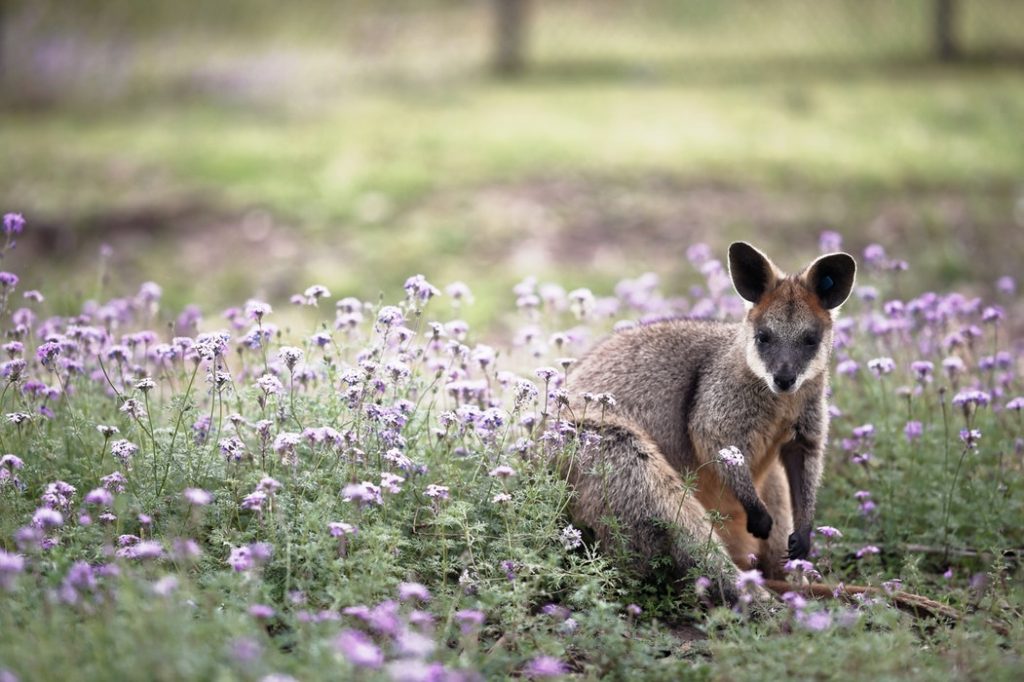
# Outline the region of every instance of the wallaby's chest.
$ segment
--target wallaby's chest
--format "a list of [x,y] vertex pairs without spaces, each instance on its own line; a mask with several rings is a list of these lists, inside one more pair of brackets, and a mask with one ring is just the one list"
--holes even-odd
[[796,419],[787,415],[785,417],[774,420],[758,437],[756,442],[751,449],[749,460],[751,471],[755,484],[759,484],[770,467],[778,460],[781,446],[795,438],[795,427]]

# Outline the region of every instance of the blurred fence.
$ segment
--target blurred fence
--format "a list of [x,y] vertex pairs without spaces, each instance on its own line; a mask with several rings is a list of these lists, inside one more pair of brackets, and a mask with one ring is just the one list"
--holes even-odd
[[103,99],[130,94],[245,86],[266,80],[323,89],[365,78],[411,82],[480,75],[496,63],[504,70],[543,73],[558,69],[669,72],[726,62],[772,60],[843,60],[854,63],[934,59],[938,56],[1015,61],[1024,53],[1024,3],[1020,0],[631,0],[297,0],[288,4],[263,0],[223,0],[213,3],[197,0],[0,0],[0,73],[5,101],[58,101],[69,98]]

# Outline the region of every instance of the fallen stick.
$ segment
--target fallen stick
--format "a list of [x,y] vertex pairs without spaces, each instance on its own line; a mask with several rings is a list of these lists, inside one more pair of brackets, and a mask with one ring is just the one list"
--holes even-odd
[[[903,553],[938,554],[943,554],[951,557],[974,558],[980,558],[984,559],[999,556],[1008,560],[1017,560],[1024,556],[1024,548],[1012,548],[997,552],[967,548],[945,548],[938,546],[934,546],[918,544],[904,544],[893,547],[878,545],[879,549],[883,551],[890,550]],[[834,543],[831,547],[852,552],[857,547],[849,543]]]
[[[876,587],[852,585],[832,586],[822,583],[809,583],[805,585],[795,585],[783,580],[765,580],[764,586],[779,595],[789,592],[794,592],[817,599],[840,599],[847,602],[852,602],[855,594],[863,594],[888,598],[899,608],[912,614],[916,617],[926,617],[946,620],[957,624],[964,615],[958,610],[923,596],[898,590],[891,593]],[[987,624],[1004,637],[1010,633],[1005,624],[989,619]]]

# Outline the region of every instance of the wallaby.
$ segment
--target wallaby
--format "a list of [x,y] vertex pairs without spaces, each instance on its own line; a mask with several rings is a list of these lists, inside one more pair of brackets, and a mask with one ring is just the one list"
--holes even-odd
[[[645,563],[659,555],[668,556],[678,578],[696,566],[715,572],[722,600],[732,604],[740,596],[734,583],[740,569],[759,568],[767,578],[779,578],[786,559],[807,557],[828,429],[826,396],[834,317],[854,286],[856,263],[848,253],[822,255],[797,275],[786,275],[764,254],[745,242],[736,242],[729,247],[729,272],[736,291],[748,304],[742,322],[678,319],[640,325],[614,334],[600,342],[573,367],[566,382],[579,429],[600,435],[593,446],[581,448],[560,465],[575,493],[571,511],[575,524],[592,529],[603,546],[614,545],[620,536]],[[598,408],[587,394],[610,393],[616,401],[611,409]],[[697,489],[685,490],[684,475],[693,473]],[[730,447],[738,448],[742,458],[728,456]],[[720,515],[716,524],[708,513],[712,509]]]

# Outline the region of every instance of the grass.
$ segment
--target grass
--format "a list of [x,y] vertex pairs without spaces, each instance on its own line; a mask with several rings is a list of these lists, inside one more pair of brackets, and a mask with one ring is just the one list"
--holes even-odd
[[[8,364],[0,381],[0,413],[34,415],[0,427],[0,666],[26,679],[414,679],[431,663],[451,673],[497,679],[555,660],[579,679],[1019,678],[1021,671],[1021,412],[1006,406],[1021,393],[1019,296],[997,292],[997,276],[1016,273],[1023,253],[1019,194],[1024,83],[1008,49],[1020,32],[1019,2],[965,2],[964,37],[973,57],[959,66],[929,61],[925,27],[928,2],[548,3],[537,13],[530,72],[508,83],[485,76],[485,4],[310,2],[283,15],[273,3],[229,1],[182,11],[177,3],[17,6],[9,10],[0,145],[0,209],[24,212],[30,222],[15,251],[5,251],[3,268],[19,275],[0,324],[8,339],[20,338],[27,367],[17,379]],[[580,354],[618,319],[634,319],[697,303],[707,284],[685,262],[686,247],[754,240],[790,269],[815,254],[821,229],[837,230],[856,255],[874,241],[910,264],[908,273],[862,267],[862,288],[841,318],[852,321],[838,361],[856,361],[834,377],[834,418],[817,522],[842,529],[814,560],[827,581],[902,587],[941,601],[966,615],[956,625],[902,614],[886,598],[782,608],[758,618],[710,607],[692,589],[638,580],[628,561],[562,535],[572,494],[546,464],[578,444],[549,434],[547,440],[518,422],[541,409],[544,389],[536,368]],[[156,362],[139,347],[128,360],[106,354],[123,335],[153,329],[160,342],[232,325],[218,311],[254,296],[275,304],[263,324],[271,332],[259,348],[240,342],[251,321],[233,328],[223,359]],[[534,315],[513,305],[512,286],[530,275],[605,297],[622,278],[653,270],[667,299],[622,296],[613,316],[578,319],[556,304]],[[422,271],[437,285],[464,279],[476,302],[452,308],[450,296],[425,306],[401,298],[405,277]],[[108,331],[95,346],[62,344],[56,371],[35,359],[47,336],[89,323]],[[428,321],[468,320],[467,357],[430,343]],[[381,473],[401,475],[401,493],[382,493],[382,505],[344,500],[345,486],[381,482]],[[372,322],[385,303],[396,303],[418,335],[405,343]],[[322,281],[336,294],[317,308],[287,307],[288,296]],[[83,498],[116,469],[127,475],[111,502],[86,504]],[[358,296],[362,323],[335,329],[332,302]],[[363,632],[387,664],[380,670],[362,666],[350,639]],[[542,394],[518,407],[502,369],[530,381]],[[457,399],[445,387],[453,378],[484,381],[477,400]],[[45,504],[62,510],[63,525],[40,530],[32,519]],[[425,585],[430,602],[397,601],[400,582]],[[8,312],[34,310],[35,335],[17,332]],[[992,401],[965,411],[952,398],[971,387]],[[295,381],[278,352],[283,345],[304,349]],[[42,499],[59,479],[76,487],[69,502]],[[160,300],[146,305],[138,286],[149,279],[164,284]],[[866,367],[876,357],[894,357],[894,374],[876,377]],[[229,560],[271,545],[272,553],[235,571]],[[497,407],[496,432],[466,405]],[[268,370],[283,383],[274,395],[254,382]],[[253,497],[265,476],[278,480],[257,510]],[[188,504],[187,486],[210,491],[209,505]],[[143,400],[148,417],[122,412],[123,398]],[[395,445],[414,463],[404,469],[383,457]],[[119,320],[106,322],[89,299],[110,302]],[[178,317],[188,303],[206,319],[196,326]],[[1001,305],[1006,319],[982,322],[985,305]],[[918,379],[910,364],[933,361],[931,380]],[[962,427],[981,430],[976,450],[959,437]],[[113,441],[139,448],[123,461],[115,460]],[[32,57],[57,45],[54,70]],[[539,328],[534,348],[517,342],[527,327]],[[966,364],[951,377],[941,362],[952,355]],[[506,481],[488,473],[502,463],[518,474]],[[206,380],[209,369],[227,372],[218,391]],[[376,610],[377,620],[343,610],[360,604]],[[19,298],[27,288],[46,294],[42,305]],[[554,332],[571,332],[569,346],[554,348]],[[343,542],[331,522],[359,529]],[[157,386],[145,395],[135,383],[148,375]],[[907,421],[921,421],[921,436],[908,439]],[[105,439],[97,425],[116,425],[121,432]],[[311,338],[317,330],[332,340],[322,349]]]
[[[507,311],[521,330],[535,330],[526,346],[511,331],[492,347],[479,343],[482,331],[458,329],[465,304],[409,296],[395,307],[349,302],[334,316],[326,299],[290,318],[293,331],[278,329],[273,311],[257,315],[253,302],[227,335],[198,334],[154,295],[113,299],[103,309],[87,303],[72,317],[53,317],[48,302],[31,305],[49,340],[5,326],[25,346],[5,348],[0,448],[11,453],[0,467],[0,666],[24,679],[332,679],[341,674],[373,679],[428,679],[428,673],[487,678],[555,673],[586,679],[761,679],[765,676],[829,677],[840,667],[854,678],[913,676],[922,679],[1013,679],[1021,670],[1020,516],[1024,509],[1021,460],[1023,387],[1014,370],[1021,349],[1006,338],[999,310],[959,296],[919,297],[881,310],[868,294],[873,285],[890,301],[894,276],[883,266],[869,267],[843,321],[835,352],[841,361],[831,400],[836,412],[816,523],[841,529],[842,538],[816,537],[815,564],[827,583],[881,585],[926,595],[967,614],[953,624],[900,612],[884,596],[782,607],[763,613],[710,607],[687,581],[637,579],[634,560],[576,540],[567,512],[573,495],[549,464],[579,448],[572,419],[546,391],[573,384],[557,369],[550,384],[533,368],[582,351],[620,319],[662,315],[694,304],[721,315],[728,302],[697,277],[692,300],[664,298],[654,284],[624,283],[591,312],[574,311],[565,294],[545,288],[546,305]],[[119,310],[116,335],[102,331],[103,310]],[[880,354],[892,358],[893,371],[870,371]],[[974,444],[958,435],[961,428],[981,432]],[[692,264],[715,278],[716,271],[698,259]],[[907,421],[920,422],[917,432],[905,436]]]
[[[1024,108],[1024,88],[1012,61],[944,66],[928,61],[924,3],[908,3],[899,11],[877,3],[865,17],[840,3],[804,13],[799,2],[771,12],[743,2],[724,9],[699,4],[687,13],[653,2],[633,10],[554,4],[535,16],[534,65],[524,79],[497,83],[482,74],[486,16],[457,3],[436,10],[338,15],[318,4],[284,19],[255,6],[246,25],[230,28],[217,13],[166,17],[159,31],[115,3],[85,26],[72,44],[86,65],[94,52],[131,50],[132,66],[109,70],[110,88],[63,85],[54,106],[28,110],[12,88],[0,135],[8,162],[0,170],[0,204],[29,213],[57,236],[60,276],[90,263],[72,257],[102,239],[113,241],[129,283],[149,276],[171,284],[180,300],[215,297],[223,304],[255,291],[279,295],[295,272],[363,296],[394,295],[407,272],[426,269],[437,279],[468,279],[485,268],[494,284],[477,287],[493,301],[522,275],[523,268],[506,254],[525,242],[527,254],[545,253],[538,275],[554,275],[572,258],[573,248],[555,250],[536,233],[565,233],[582,222],[580,239],[620,240],[614,230],[594,235],[587,222],[534,189],[575,177],[587,195],[627,194],[648,186],[685,216],[699,188],[724,185],[800,207],[801,217],[765,227],[759,213],[732,215],[688,238],[711,240],[768,231],[764,238],[810,243],[822,226],[843,231],[857,249],[873,240],[960,241],[967,247],[925,258],[913,276],[920,287],[995,280],[1023,250],[1014,216],[1016,187],[1024,172],[1024,154],[1014,140]],[[978,55],[1001,46],[999,26],[1021,21],[1016,5],[991,2],[970,9],[964,23],[968,44]],[[38,41],[60,39],[67,16],[52,8],[47,22],[32,23],[11,50],[17,57]],[[657,239],[648,248],[632,247],[615,265],[672,272]],[[254,268],[195,255],[224,243],[238,244]],[[909,226],[875,225],[892,201],[908,200]],[[584,279],[601,276],[608,264],[593,261],[570,265]],[[554,217],[539,225],[514,209],[525,202]],[[245,227],[252,210],[269,214],[269,233]],[[359,32],[382,36],[379,51],[360,49]],[[636,212],[641,228],[660,219],[640,201]],[[317,26],[337,26],[343,41],[329,43]]]

